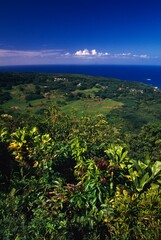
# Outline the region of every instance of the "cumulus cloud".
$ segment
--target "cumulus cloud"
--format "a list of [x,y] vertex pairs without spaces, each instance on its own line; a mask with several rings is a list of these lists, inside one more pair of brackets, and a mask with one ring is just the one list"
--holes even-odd
[[79,57],[80,55],[80,57],[84,56],[85,57],[87,56],[90,57],[88,56],[95,57],[107,56],[111,55],[107,52],[97,52],[97,50],[95,49],[90,50],[86,49],[82,50],[80,50],[76,51],[74,55]]
[[77,51],[73,54],[69,52],[62,53],[62,50],[51,49],[45,50],[12,50],[0,49],[0,56],[1,58],[14,57],[24,57],[28,58],[41,57],[48,57],[57,56],[61,57],[65,56],[72,57],[72,56],[88,58],[90,59],[98,57],[97,58],[105,57],[104,58],[127,58],[138,58],[147,59],[150,57],[146,54],[142,54],[138,55],[139,54],[125,53],[126,52],[120,53],[114,53],[104,52],[100,52],[95,49],[89,50],[88,49],[80,50]]
[[131,53],[132,52],[113,53],[105,51],[99,51],[95,49],[88,49],[86,48],[81,50],[81,49],[74,52],[70,52],[60,49],[54,49],[32,50],[16,50],[2,49],[2,46],[0,49],[0,65],[7,65],[12,64],[10,65],[19,64],[51,64],[58,63],[56,64],[67,63],[75,63],[92,62],[92,59],[96,63],[106,63],[115,62],[119,63],[124,62],[131,62],[131,63],[139,61],[146,61],[150,59],[154,59],[157,57],[151,57],[144,53],[139,54]]
[[95,56],[96,54],[97,56],[97,52],[94,48],[92,51],[91,49],[91,54]]
[[79,50],[75,52],[75,56],[87,56],[91,55],[91,54],[88,49],[83,49],[85,50]]
[[130,53],[132,52],[115,53],[103,52],[99,52],[95,49],[91,50],[86,49],[82,50],[79,50],[74,53],[74,56],[88,58],[92,59],[90,58],[101,57],[99,58],[103,57],[110,58],[108,57],[113,58],[117,58],[119,59],[124,58],[122,59],[127,58],[132,59],[139,58],[146,59],[151,58],[146,54],[139,54],[141,55],[135,54]]

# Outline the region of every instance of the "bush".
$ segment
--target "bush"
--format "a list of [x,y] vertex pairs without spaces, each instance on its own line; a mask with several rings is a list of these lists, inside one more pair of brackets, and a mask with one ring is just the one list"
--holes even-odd
[[6,188],[1,188],[0,195],[0,235],[2,239],[44,239],[73,240],[78,239],[85,240],[106,239],[110,240],[119,239],[135,240],[139,239],[143,240],[160,239],[161,233],[161,191],[160,187],[161,181],[161,162],[157,160],[152,162],[148,157],[142,160],[135,160],[130,158],[126,146],[121,139],[120,133],[110,126],[105,119],[103,115],[99,115],[93,118],[89,117],[83,117],[79,120],[74,116],[70,117],[60,113],[59,110],[54,108],[49,110],[39,121],[36,127],[32,127],[32,123],[24,126],[13,128],[3,128],[1,131],[0,140],[2,144],[2,153],[6,152],[9,159],[13,159],[5,167],[11,167],[12,162],[16,163],[10,172],[10,177],[8,183],[3,176],[3,172],[1,169],[1,179],[3,179],[3,184],[8,184]]

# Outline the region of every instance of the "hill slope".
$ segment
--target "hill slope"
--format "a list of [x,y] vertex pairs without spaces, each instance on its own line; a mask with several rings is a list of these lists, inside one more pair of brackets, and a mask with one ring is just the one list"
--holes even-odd
[[35,73],[0,73],[0,85],[1,89],[0,92],[1,112],[15,113],[20,112],[32,112],[40,114],[51,105],[55,105],[65,112],[70,114],[74,112],[79,115],[86,114],[94,115],[98,113],[101,113],[108,116],[109,122],[118,123],[126,122],[126,126],[130,121],[131,127],[139,127],[148,122],[161,120],[161,91],[158,89],[141,83],[100,77],[87,76],[83,75],[59,74]]

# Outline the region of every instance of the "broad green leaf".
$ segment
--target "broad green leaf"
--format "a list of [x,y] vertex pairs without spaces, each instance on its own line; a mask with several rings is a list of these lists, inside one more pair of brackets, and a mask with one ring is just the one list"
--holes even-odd
[[147,184],[150,179],[149,177],[149,173],[148,172],[141,178],[140,183],[140,187],[143,189],[145,185],[146,184]]
[[121,155],[120,162],[122,162],[124,160],[128,153],[128,151],[124,151],[126,152],[123,152],[122,157]]
[[148,165],[143,162],[139,160],[138,163],[141,168],[145,170],[148,166]]
[[159,184],[155,183],[152,183],[151,186],[152,190],[153,188],[154,190],[159,188]]
[[138,186],[138,181],[137,177],[134,172],[132,168],[127,169],[129,170],[129,173],[131,177],[132,181],[135,186],[136,189]]
[[155,177],[161,170],[161,161],[156,161],[153,165],[151,169],[152,169],[152,175]]
[[142,175],[143,169],[142,170],[141,166],[139,166],[138,162],[136,160],[132,160],[133,163],[135,167],[138,172],[139,175]]

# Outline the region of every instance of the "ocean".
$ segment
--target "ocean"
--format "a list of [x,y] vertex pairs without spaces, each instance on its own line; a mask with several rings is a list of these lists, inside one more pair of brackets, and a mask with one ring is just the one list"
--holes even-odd
[[160,88],[161,90],[161,66],[153,66],[145,65],[147,66],[139,65],[33,65],[31,66],[27,65],[25,66],[0,66],[0,72],[34,72],[55,73],[61,73],[80,74],[84,74],[94,76],[101,76],[111,78],[117,78],[117,79],[133,81],[142,82],[151,86]]

